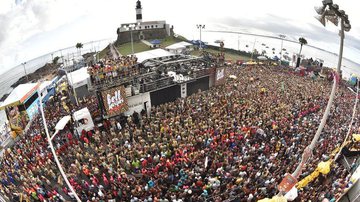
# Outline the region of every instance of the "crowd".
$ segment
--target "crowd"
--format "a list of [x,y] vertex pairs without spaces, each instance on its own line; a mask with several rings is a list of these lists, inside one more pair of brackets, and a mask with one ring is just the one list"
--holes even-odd
[[[177,201],[254,201],[277,194],[277,186],[286,173],[292,173],[300,161],[303,150],[311,141],[319,124],[326,105],[332,82],[291,75],[288,70],[281,70],[271,67],[257,66],[243,68],[227,68],[228,74],[236,75],[238,79],[228,79],[225,85],[214,87],[210,90],[152,108],[150,113],[134,113],[133,116],[104,120],[102,126],[77,134],[73,132],[73,124],[69,124],[54,140],[56,150],[70,182],[82,201],[152,201],[156,202]],[[41,122],[37,119],[30,130],[11,150],[6,152],[1,162],[0,179],[0,189],[5,195],[26,198],[35,201],[65,201],[73,197],[57,170],[46,141]],[[312,160],[306,164],[300,179],[312,172],[320,161],[328,159],[331,152],[344,138],[352,114],[353,96],[347,88],[340,85],[330,116],[315,150]],[[341,165],[335,164],[330,174],[320,177],[299,192],[298,201],[312,201],[333,200],[340,195],[346,184],[349,174]],[[54,120],[48,124],[52,129],[61,116],[69,113],[55,102],[46,107],[47,120]],[[95,98],[90,98],[77,107],[68,102],[71,112],[86,105],[95,113],[97,103]]]
[[138,69],[136,65],[137,63],[137,58],[134,54],[130,56],[122,56],[116,59],[112,59],[102,60],[98,63],[93,65],[88,68],[88,72],[90,76],[92,83],[96,84],[113,82],[113,80],[118,79],[123,79],[129,77],[129,76],[138,74],[139,69]]

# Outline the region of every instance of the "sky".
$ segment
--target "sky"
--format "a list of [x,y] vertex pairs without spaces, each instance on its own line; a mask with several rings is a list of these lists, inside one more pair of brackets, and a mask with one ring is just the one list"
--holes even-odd
[[[135,21],[135,8],[136,0],[0,0],[0,73],[5,71],[21,63],[53,51],[63,48],[73,46],[78,42],[83,43],[96,40],[116,37],[116,29],[120,24]],[[206,30],[228,30],[271,35],[276,36],[284,33],[288,39],[296,40],[300,37],[305,37],[309,44],[337,53],[339,41],[338,28],[329,22],[325,28],[315,18],[314,6],[322,6],[321,0],[305,0],[299,1],[277,0],[268,1],[264,0],[226,0],[218,1],[198,0],[194,1],[186,0],[177,1],[169,0],[142,0],[144,21],[157,20],[164,20],[173,25],[176,33],[191,39],[197,39],[199,34],[195,24],[206,24]],[[351,31],[346,34],[344,56],[360,64],[360,14],[359,10],[360,2],[352,0],[333,0],[336,4],[348,14],[352,27]]]

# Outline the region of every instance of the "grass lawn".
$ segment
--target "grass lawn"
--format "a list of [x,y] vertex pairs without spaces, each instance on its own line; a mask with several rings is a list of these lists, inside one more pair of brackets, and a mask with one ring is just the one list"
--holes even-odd
[[161,40],[161,48],[164,48],[171,45],[185,40],[186,39],[180,36],[176,37],[170,36],[169,37],[165,37],[167,38]]
[[[130,43],[126,43],[117,47],[117,48],[122,55],[127,55],[132,54],[132,48],[131,41]],[[141,42],[134,42],[133,45],[134,49],[134,53],[142,52],[145,51],[150,50],[150,47]]]
[[108,50],[108,45],[107,47],[100,51],[97,56],[100,60],[101,59],[105,57]]
[[[179,35],[177,37],[171,36],[167,37],[164,39],[160,39],[161,42],[160,47],[160,48],[164,48],[173,44],[186,40],[187,39]],[[131,42],[120,45],[120,46],[117,47],[118,51],[123,55],[127,55],[132,54],[132,49]],[[139,41],[140,42],[134,42],[133,45],[134,49],[134,53],[136,53],[150,50],[152,49],[145,44]],[[108,52],[108,48],[104,48],[99,54],[99,58],[103,58],[105,57],[107,52]],[[146,40],[150,42],[152,40]]]
[[[231,61],[242,60],[247,61],[251,59],[250,57],[245,56],[232,53],[225,52],[225,60],[233,60]],[[195,50],[190,53],[191,55],[200,56],[201,54],[201,52],[199,50]],[[219,52],[219,51],[211,49],[204,49],[207,51],[211,53],[218,54]]]

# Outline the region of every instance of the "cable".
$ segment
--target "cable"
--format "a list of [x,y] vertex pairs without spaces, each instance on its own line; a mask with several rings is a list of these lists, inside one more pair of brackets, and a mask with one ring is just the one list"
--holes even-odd
[[336,161],[340,155],[341,152],[343,148],[346,144],[348,138],[350,134],[352,126],[354,119],[357,109],[358,97],[359,97],[358,92],[359,94],[359,83],[358,81],[357,88],[356,97],[354,106],[353,108],[353,112],[351,120],[349,124],[348,131],[346,136],[338,152],[335,156],[334,160]]

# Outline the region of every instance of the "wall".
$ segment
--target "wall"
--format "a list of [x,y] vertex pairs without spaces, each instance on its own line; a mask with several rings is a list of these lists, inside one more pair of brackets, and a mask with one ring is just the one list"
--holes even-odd
[[[142,39],[146,40],[159,39],[163,39],[167,37],[168,35],[165,28],[161,28],[163,29],[152,29],[140,30],[136,30],[132,31],[133,40],[134,42],[139,41],[140,41],[140,34],[141,34],[145,37]],[[117,46],[127,43],[131,42],[131,32],[129,31],[125,32],[118,32],[118,36],[116,41],[115,44]]]
[[150,112],[151,108],[151,103],[150,94],[148,91],[147,93],[143,93],[135,96],[128,97],[128,107],[129,107],[128,111],[123,114],[128,115],[132,115],[134,111],[138,112],[139,114],[144,108],[144,102],[147,102],[147,111]]

